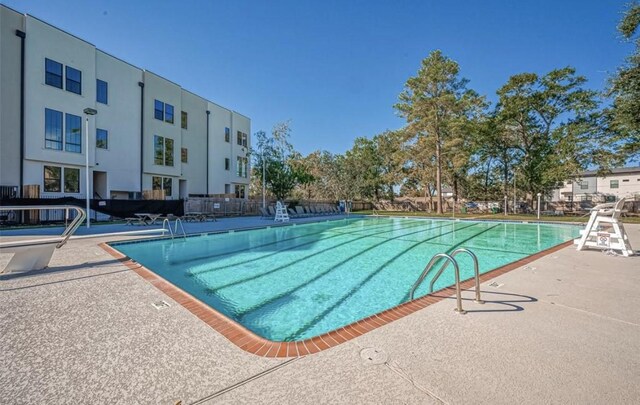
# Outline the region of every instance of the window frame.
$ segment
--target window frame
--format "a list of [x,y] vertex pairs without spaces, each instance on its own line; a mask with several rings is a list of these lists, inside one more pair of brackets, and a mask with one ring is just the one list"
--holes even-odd
[[[109,136],[108,134],[108,130],[103,129],[99,128],[96,128],[96,148],[98,148],[108,150],[108,140]],[[100,141],[100,135],[101,135],[103,134],[105,138],[104,141],[104,146],[101,146]]]
[[184,111],[181,111],[181,128],[187,130],[188,128],[188,113]]
[[225,158],[225,170],[228,171],[230,170],[230,158]]
[[[173,105],[166,103],[164,103],[165,108],[164,109],[164,121],[167,123],[174,124],[174,112],[175,110]],[[168,112],[170,108],[171,112]]]
[[236,174],[238,177],[247,178],[248,172],[248,161],[247,157],[237,156],[237,161]]
[[582,190],[586,190],[589,188],[589,184],[588,181],[581,181],[580,184],[580,189]]
[[[174,140],[171,138],[166,138],[165,136],[164,143],[164,166],[173,167],[174,165]],[[170,147],[170,152],[169,150]]]
[[[64,149],[66,152],[77,153],[82,153],[83,146],[82,137],[83,133],[82,124],[82,117],[73,114],[65,113],[64,144]],[[70,129],[70,124],[69,119],[73,119],[77,119],[78,127],[76,128]],[[79,131],[77,134],[69,132],[73,130],[73,129],[77,129]],[[73,150],[76,146],[78,150]]]
[[615,179],[617,180],[610,180],[610,185],[609,185],[611,189],[618,189],[619,187],[619,180]]
[[165,161],[164,154],[164,137],[158,135],[154,135],[154,164],[157,165],[163,166]]
[[[82,71],[67,65],[65,65],[65,90],[82,96]],[[70,73],[76,73],[77,71],[78,76],[78,80],[72,79],[74,78],[69,78]],[[77,89],[74,87],[77,86]]]
[[184,147],[181,147],[181,163],[188,163],[188,149]]
[[[57,166],[43,165],[43,186],[44,192],[62,192],[62,166]],[[51,172],[51,169],[57,169],[58,174],[58,178],[53,177],[51,178],[47,178],[47,167]],[[57,180],[57,189],[48,189],[48,182],[50,185],[52,180],[55,181]]]
[[[64,148],[64,116],[63,112],[59,111],[53,109],[45,108],[45,149],[60,150],[61,152]],[[57,133],[57,137],[50,137],[52,133],[55,135],[55,131],[50,131],[49,129],[54,127],[55,123],[47,124],[48,118],[52,116],[51,113],[55,113],[59,118],[59,128],[55,128]],[[54,144],[60,145],[57,147],[51,147],[49,146]]]
[[[100,79],[96,79],[96,102],[108,105],[108,82],[104,81]],[[104,100],[102,99],[101,94],[101,88],[103,88],[104,96]],[[103,86],[100,85],[103,84]]]
[[[45,84],[56,88],[63,89],[64,81],[63,73],[64,71],[63,64],[49,58],[45,58]],[[49,61],[52,67],[59,65],[60,73],[58,74],[49,70],[50,66],[49,65]],[[57,80],[52,80],[56,78],[60,79],[59,80],[59,84],[60,85],[56,84]]]
[[[152,176],[152,190],[161,190],[165,191],[165,197],[172,197],[173,181],[173,177],[157,176]],[[167,187],[167,183],[170,185]],[[169,190],[169,193],[166,191]]]
[[[73,168],[65,167],[63,171],[64,171],[63,176],[63,184],[65,193],[72,193],[76,194],[80,193],[80,168]],[[69,172],[76,172],[78,176],[74,179],[69,180],[68,177]],[[68,186],[71,180],[78,184],[72,184],[76,186],[74,189],[69,189]]]
[[155,99],[154,100],[154,118],[159,120],[164,121],[164,115],[165,103],[159,100]]
[[246,192],[246,186],[243,184],[235,184],[234,190],[235,198],[245,198]]
[[224,133],[225,138],[225,142],[230,143],[230,128],[226,127],[225,128],[225,135]]
[[237,131],[237,144],[240,146],[247,147],[248,141],[248,136],[247,134],[240,131]]

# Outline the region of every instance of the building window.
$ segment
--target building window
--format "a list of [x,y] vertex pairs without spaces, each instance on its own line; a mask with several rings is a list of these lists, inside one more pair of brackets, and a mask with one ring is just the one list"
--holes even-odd
[[246,157],[242,157],[238,156],[237,159],[237,176],[246,178],[247,176],[248,159]]
[[580,188],[581,190],[585,190],[588,189],[588,185],[589,186],[587,181],[583,181],[581,182],[580,183]]
[[164,196],[172,196],[172,177],[168,177],[152,176],[152,190],[164,190]]
[[74,168],[64,168],[64,193],[80,193],[80,169]]
[[103,129],[96,129],[96,146],[97,148],[108,149],[108,131]]
[[181,148],[181,162],[184,163],[188,163],[188,152],[187,148]]
[[235,185],[235,197],[238,198],[245,198],[245,186],[243,185]]
[[66,90],[73,93],[80,94],[82,93],[81,84],[81,72],[78,70],[69,66],[66,66]]
[[154,164],[159,165],[170,166],[174,166],[173,152],[174,154],[174,143],[173,139],[167,138],[161,137],[163,136],[154,135]]
[[629,182],[629,179],[623,179],[622,182]]
[[165,166],[174,166],[174,140],[169,138],[165,138]]
[[231,192],[231,185],[229,184],[225,184],[225,194],[230,194]]
[[225,128],[225,142],[230,142],[230,129],[226,127]]
[[158,100],[155,100],[154,105],[154,115],[155,119],[162,120],[164,120],[164,103]]
[[80,153],[82,152],[82,131],[81,126],[82,122],[81,117],[70,114],[65,114],[65,150],[69,152]]
[[173,106],[169,104],[165,104],[165,122],[173,124],[174,122],[174,108]]
[[174,123],[174,107],[171,105],[158,100],[154,100],[154,118],[169,123]]
[[154,164],[159,165],[163,165],[164,163],[164,137],[158,136],[159,135],[154,135]]
[[44,192],[61,192],[61,171],[62,173],[61,167],[51,166],[44,166]]
[[181,114],[181,128],[186,130],[187,128],[188,130],[188,113],[184,111],[182,111]]
[[62,68],[62,64],[55,61],[49,59],[45,59],[45,84],[53,86],[62,89],[62,85],[63,81],[62,76],[63,69]]
[[225,158],[225,170],[230,170],[230,160],[229,158]]
[[239,131],[237,133],[237,144],[242,146],[247,147],[247,134]]
[[62,112],[50,109],[45,109],[45,148],[49,149],[62,150],[63,141],[62,132]]
[[97,79],[97,84],[96,101],[100,103],[107,104],[108,104],[108,83],[104,81]]
[[617,180],[610,180],[610,188],[619,188],[619,181]]

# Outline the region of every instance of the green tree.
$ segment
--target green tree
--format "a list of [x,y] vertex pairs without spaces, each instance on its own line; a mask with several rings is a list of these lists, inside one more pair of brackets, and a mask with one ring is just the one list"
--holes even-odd
[[299,162],[301,155],[295,151],[289,140],[291,133],[289,122],[277,123],[273,128],[271,138],[262,130],[253,135],[256,140],[256,148],[251,151],[254,162],[253,168],[254,178],[262,178],[264,168],[266,188],[279,200],[283,200],[290,195],[293,189],[298,185],[312,180],[311,176]]
[[[463,134],[460,130],[463,121],[471,119],[473,114],[479,110],[483,104],[483,99],[466,87],[468,81],[459,77],[459,67],[457,63],[443,55],[438,49],[423,60],[417,75],[408,79],[404,90],[399,97],[400,102],[394,106],[407,121],[406,140],[412,150],[410,154],[412,161],[409,165],[410,170],[414,172],[413,177],[423,182],[422,187],[426,190],[430,189],[424,182],[429,175],[425,172],[435,168],[435,188],[438,200],[437,212],[442,213],[443,204],[442,193],[443,169],[446,169],[445,159],[452,146],[451,140]],[[448,157],[453,157],[453,151]]]
[[640,154],[640,36],[637,35],[640,24],[640,4],[633,2],[626,11],[618,27],[619,31],[625,40],[630,41],[635,40],[636,47],[634,53],[628,57],[625,64],[619,68],[616,74],[610,81],[609,94],[613,99],[612,108],[605,110],[608,128],[613,134],[611,141],[616,143],[618,155],[623,160],[636,157]]
[[508,179],[508,164],[518,165],[520,187],[528,192],[531,197],[537,193],[551,190],[560,182],[565,180],[594,164],[598,165],[607,164],[604,160],[606,147],[598,127],[598,116],[596,93],[584,88],[586,78],[575,75],[575,69],[569,67],[554,70],[543,76],[532,73],[525,73],[512,76],[505,85],[498,90],[499,100],[495,115],[495,145],[502,145],[505,183]]

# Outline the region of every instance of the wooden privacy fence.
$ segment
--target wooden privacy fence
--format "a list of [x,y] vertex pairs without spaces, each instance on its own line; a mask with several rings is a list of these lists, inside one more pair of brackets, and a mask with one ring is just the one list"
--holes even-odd
[[261,205],[261,201],[251,200],[236,198],[191,197],[185,200],[185,206],[184,210],[186,214],[191,213],[198,213],[213,214],[217,216],[230,216],[253,215],[258,215]]

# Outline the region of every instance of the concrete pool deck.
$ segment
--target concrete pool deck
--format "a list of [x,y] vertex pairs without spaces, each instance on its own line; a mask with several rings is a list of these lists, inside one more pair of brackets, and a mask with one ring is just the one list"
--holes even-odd
[[[464,305],[468,315],[455,314],[451,297],[335,347],[313,355],[291,359],[263,358],[243,351],[99,247],[97,243],[120,238],[102,238],[74,240],[55,253],[49,270],[0,277],[0,396],[4,403],[147,403],[151,404],[200,403],[352,403],[409,404],[442,403],[640,403],[640,257],[609,256],[597,250],[578,252],[569,246],[482,284],[484,305],[474,304],[472,291],[466,291]],[[640,225],[626,225],[633,247],[640,248]],[[216,226],[242,227],[253,226],[250,221],[220,220]],[[163,300],[171,306],[158,310],[152,304]],[[0,255],[0,267],[6,263],[7,255]]]

